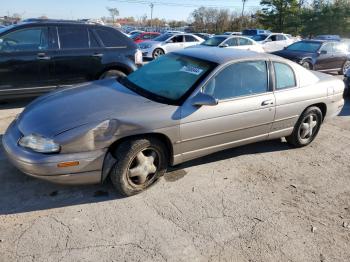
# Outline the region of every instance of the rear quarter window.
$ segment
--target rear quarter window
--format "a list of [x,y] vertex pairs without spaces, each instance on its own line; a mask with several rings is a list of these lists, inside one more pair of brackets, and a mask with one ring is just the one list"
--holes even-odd
[[296,87],[296,80],[294,70],[288,65],[283,63],[275,62],[272,64],[274,65],[276,84],[276,90],[281,90],[289,88]]
[[104,46],[107,47],[121,47],[130,46],[130,42],[126,40],[132,40],[126,38],[122,33],[117,30],[112,28],[107,28],[99,27],[94,30],[101,40]]

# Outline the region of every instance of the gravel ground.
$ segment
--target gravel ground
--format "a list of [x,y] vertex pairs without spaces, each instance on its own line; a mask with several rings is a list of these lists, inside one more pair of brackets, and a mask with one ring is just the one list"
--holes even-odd
[[[323,125],[318,137],[310,147],[299,149],[290,149],[286,143],[278,140],[260,143],[225,151],[181,165],[167,174],[158,184],[142,194],[129,198],[119,198],[109,181],[103,185],[74,187],[60,186],[30,178],[16,170],[8,161],[0,148],[0,261],[199,261],[350,261],[350,168],[350,100],[346,105],[340,116]],[[9,123],[28,101],[1,105],[0,112],[0,135],[4,132]]]

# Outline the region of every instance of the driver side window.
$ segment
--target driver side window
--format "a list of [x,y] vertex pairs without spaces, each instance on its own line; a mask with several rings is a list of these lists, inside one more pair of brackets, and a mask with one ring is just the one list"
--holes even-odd
[[33,51],[48,50],[48,29],[45,27],[36,27],[34,28],[24,29],[8,33],[0,38],[0,51],[4,52],[23,51]]
[[265,61],[248,61],[246,62],[241,62],[230,65],[225,68],[219,72],[216,76],[212,78],[209,82],[204,88],[203,92],[210,95],[219,100],[224,100],[242,96],[245,96],[257,94],[264,93],[268,91],[268,77],[267,66]]

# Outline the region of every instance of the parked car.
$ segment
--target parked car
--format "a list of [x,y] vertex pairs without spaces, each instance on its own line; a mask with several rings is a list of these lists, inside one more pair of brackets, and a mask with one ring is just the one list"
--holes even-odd
[[257,52],[264,52],[264,51],[260,44],[257,43],[253,40],[246,37],[241,36],[225,35],[217,35],[219,36],[214,36],[211,38],[198,45],[190,47],[191,48],[208,47],[214,47],[229,48],[243,50],[249,50]]
[[132,31],[131,31],[127,34],[131,36],[132,36],[136,34],[142,33],[145,31],[139,30],[134,30]]
[[269,34],[273,33],[269,30],[257,29],[246,29],[242,31],[242,35],[249,36],[257,35],[266,34],[264,35]]
[[134,35],[130,36],[133,41],[138,44],[139,43],[146,41],[151,40],[159,36],[161,34],[157,32],[144,32],[137,34],[132,34]]
[[283,50],[276,52],[274,54],[291,60],[299,64],[308,69],[326,72],[337,72],[340,74],[344,74],[350,67],[350,54],[347,45],[343,43],[320,40],[304,40],[295,43],[289,46]]
[[159,36],[155,38],[151,41],[147,41],[139,44],[139,46],[142,51],[143,57],[150,58],[154,59],[167,53],[171,52],[191,46],[199,44],[205,40],[193,34],[171,34],[167,33]]
[[250,36],[250,38],[261,44],[263,48],[266,52],[272,52],[281,50],[293,43],[294,43],[294,39],[290,38],[289,35],[281,33],[272,33],[270,34],[263,34]]
[[193,34],[203,39],[204,40],[206,40],[212,37],[213,35],[212,34],[204,33],[195,33]]
[[336,41],[340,42],[341,40],[340,36],[338,35],[319,35],[315,37],[315,40],[323,40]]
[[224,35],[242,35],[242,32],[224,32]]
[[137,64],[142,64],[142,53],[132,41],[117,30],[112,28],[95,24],[88,24],[80,22],[75,22],[47,20],[42,22],[29,22],[11,26],[0,30],[0,99],[24,96],[38,95],[60,87],[103,78],[130,74],[137,69]]
[[168,165],[174,165],[225,149],[264,140],[285,137],[291,146],[300,147],[309,145],[316,137],[323,122],[339,113],[344,105],[343,93],[344,85],[342,80],[317,72],[310,71],[291,61],[271,55],[247,51],[235,52],[221,48],[199,48],[182,50],[168,54],[142,67],[128,76],[115,79],[107,79],[52,93],[33,101],[11,124],[3,137],[3,147],[12,163],[25,173],[38,178],[54,182],[75,184],[103,182],[109,175],[118,192],[129,197],[146,189],[159,179],[166,171]]
[[0,29],[5,28],[5,26],[1,25],[0,24]]

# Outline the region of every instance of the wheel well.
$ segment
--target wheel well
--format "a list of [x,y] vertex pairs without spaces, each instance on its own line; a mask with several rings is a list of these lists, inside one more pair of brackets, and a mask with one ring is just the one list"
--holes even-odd
[[[319,103],[311,105],[307,108],[312,107],[314,106],[317,107],[321,110],[323,119],[323,121],[325,117],[327,112],[327,107],[325,103]],[[306,109],[304,111],[307,109],[306,107]]]
[[125,141],[133,139],[150,138],[150,137],[155,138],[162,142],[165,145],[166,149],[168,152],[169,160],[168,158],[169,164],[171,164],[173,156],[173,148],[172,144],[170,140],[166,135],[159,133],[144,133],[146,134],[135,135],[124,137],[116,141],[110,146],[109,150],[112,154],[120,144]]

